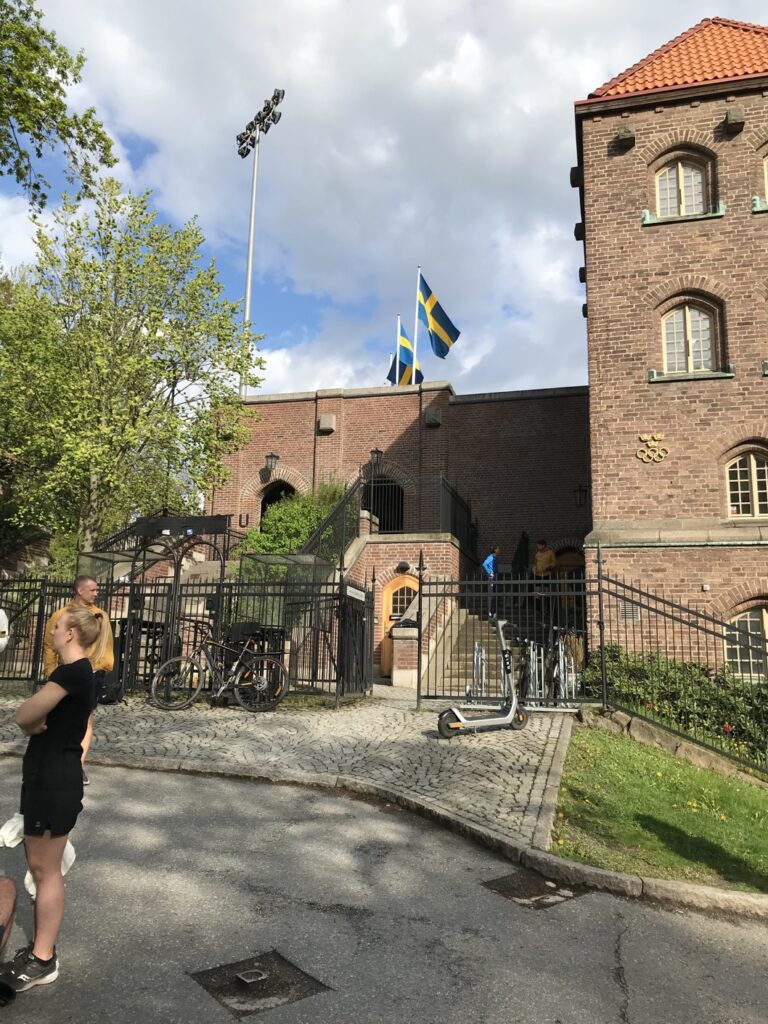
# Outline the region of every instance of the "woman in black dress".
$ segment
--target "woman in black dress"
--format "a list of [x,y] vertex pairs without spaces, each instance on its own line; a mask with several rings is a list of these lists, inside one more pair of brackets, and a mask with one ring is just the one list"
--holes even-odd
[[92,661],[103,652],[96,649],[102,633],[99,612],[94,613],[85,608],[72,607],[56,622],[52,642],[60,660],[48,682],[21,705],[16,716],[16,723],[30,739],[23,761],[23,776],[20,811],[23,815],[26,859],[37,888],[34,916],[34,939],[28,946],[19,951],[3,973],[3,979],[18,992],[57,980],[59,967],[55,944],[64,912],[65,892],[61,868],[63,853],[70,833],[82,808],[83,780],[81,763],[82,743],[89,717],[95,706],[95,691]]

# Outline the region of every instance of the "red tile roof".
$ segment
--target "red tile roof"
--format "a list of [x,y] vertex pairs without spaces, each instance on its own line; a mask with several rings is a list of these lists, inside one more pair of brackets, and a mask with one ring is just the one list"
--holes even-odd
[[718,17],[705,19],[652,53],[590,94],[590,99],[606,99],[768,75],[768,27]]

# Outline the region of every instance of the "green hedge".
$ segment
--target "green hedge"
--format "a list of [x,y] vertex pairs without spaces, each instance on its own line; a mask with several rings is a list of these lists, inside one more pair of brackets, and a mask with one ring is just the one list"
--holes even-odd
[[[768,768],[768,684],[747,682],[726,668],[715,672],[696,662],[683,662],[667,659],[656,652],[638,654],[629,652],[617,645],[605,645],[609,701],[669,727],[764,769]],[[589,696],[601,696],[601,671],[599,651],[594,651],[584,674],[585,693]]]

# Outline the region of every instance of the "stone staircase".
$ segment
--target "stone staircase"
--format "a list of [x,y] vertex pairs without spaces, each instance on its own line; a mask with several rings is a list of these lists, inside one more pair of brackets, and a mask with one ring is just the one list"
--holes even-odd
[[[450,688],[450,692],[461,693],[474,684],[474,670],[475,644],[480,644],[485,652],[486,695],[492,702],[499,697],[501,689],[501,653],[496,626],[485,617],[458,609],[448,623],[435,653],[445,688]],[[519,648],[512,647],[514,664],[519,657]]]

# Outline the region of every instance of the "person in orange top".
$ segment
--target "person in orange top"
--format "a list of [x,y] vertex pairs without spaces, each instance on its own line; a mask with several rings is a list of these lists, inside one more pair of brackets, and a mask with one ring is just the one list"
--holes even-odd
[[534,579],[550,579],[557,566],[557,559],[552,549],[548,547],[546,540],[541,539],[536,542],[536,550],[534,555],[532,568]]
[[[69,603],[52,614],[45,627],[43,645],[43,655],[45,679],[50,679],[53,671],[60,663],[59,656],[53,645],[53,633],[56,623],[65,611],[74,607],[85,607],[94,614],[101,611],[95,603],[98,593],[98,583],[92,576],[82,575],[75,578],[73,585],[74,597]],[[104,612],[99,620],[104,637],[99,638],[98,646],[102,652],[96,659],[93,665],[96,693],[99,693],[106,674],[112,671],[114,664],[113,639],[112,630],[107,616]],[[89,780],[84,767],[93,737],[93,713],[90,714],[82,746],[83,784],[88,786]]]

